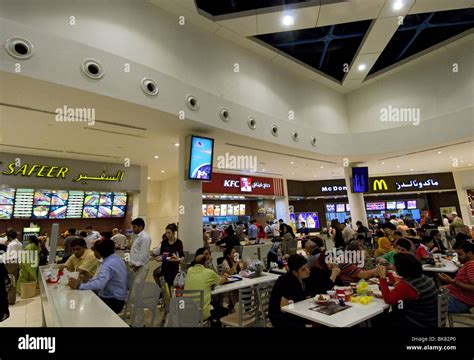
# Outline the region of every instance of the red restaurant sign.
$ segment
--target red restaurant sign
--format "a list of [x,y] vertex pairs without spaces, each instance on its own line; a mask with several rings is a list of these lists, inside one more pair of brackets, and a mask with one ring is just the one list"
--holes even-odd
[[245,175],[226,174],[220,173],[213,173],[212,182],[203,182],[203,194],[226,194],[249,195],[263,195],[284,196],[283,180],[281,179],[258,177],[252,177]]

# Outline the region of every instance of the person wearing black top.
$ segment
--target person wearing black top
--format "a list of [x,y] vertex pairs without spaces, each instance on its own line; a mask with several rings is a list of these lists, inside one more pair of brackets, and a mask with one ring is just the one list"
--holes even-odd
[[226,248],[230,248],[236,246],[240,246],[240,242],[236,235],[232,226],[233,225],[229,225],[225,230],[226,236],[222,239],[216,242],[215,244],[219,246],[224,244]]
[[340,248],[344,247],[344,240],[341,229],[340,230],[340,225],[337,219],[335,219],[331,221],[331,236],[334,242],[335,249],[336,248]]
[[339,267],[331,263],[327,263],[325,260],[326,256],[326,252],[322,252],[319,257],[317,263],[310,270],[310,275],[306,282],[308,288],[312,298],[318,294],[326,294],[327,291],[332,289],[335,285],[342,286],[343,284],[341,280],[338,277],[341,271]]
[[169,224],[166,228],[166,232],[161,244],[160,253],[162,257],[162,262],[161,275],[165,277],[165,281],[170,287],[173,286],[174,279],[179,271],[179,265],[184,256],[183,244],[180,239],[176,238],[177,226],[174,224]]
[[385,218],[385,223],[381,224],[380,228],[383,229],[389,228],[389,229],[394,231],[398,229],[397,228],[394,224],[390,222],[390,218]]
[[303,319],[281,311],[281,308],[291,303],[295,303],[304,300],[310,296],[310,292],[306,287],[305,280],[309,275],[309,271],[306,260],[302,255],[293,255],[288,258],[288,265],[289,271],[285,274],[279,277],[272,290],[269,302],[269,317],[273,326],[278,328],[295,327],[305,327],[306,321]]
[[[9,318],[10,315],[9,310],[8,295],[6,286],[9,284],[10,280],[8,276],[8,272],[4,263],[0,261],[0,322],[1,322]],[[7,250],[7,246],[1,243],[0,248],[0,254],[4,254]]]
[[437,230],[432,230],[430,233],[430,237],[433,239],[434,245],[438,250],[437,252],[443,252],[447,251],[447,249],[444,245],[442,241],[442,237],[441,233]]

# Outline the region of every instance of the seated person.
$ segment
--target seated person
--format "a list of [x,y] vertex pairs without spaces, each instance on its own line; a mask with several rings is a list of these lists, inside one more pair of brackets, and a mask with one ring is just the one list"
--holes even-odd
[[339,275],[340,280],[342,281],[344,285],[349,286],[353,282],[357,282],[361,279],[368,279],[375,276],[376,269],[366,270],[362,269],[360,264],[357,261],[360,257],[361,261],[365,261],[365,252],[361,249],[359,244],[355,241],[351,241],[347,246],[346,250],[352,252],[356,256],[352,256],[353,262],[349,263],[342,263],[338,264],[341,271]]
[[281,311],[281,308],[287,305],[301,301],[309,297],[310,293],[305,286],[305,281],[309,276],[310,272],[308,268],[306,259],[300,255],[293,255],[288,258],[288,263],[289,271],[278,278],[272,290],[269,302],[269,317],[271,322],[274,327],[305,327],[306,320]]
[[462,313],[469,312],[469,308],[474,306],[474,244],[469,241],[465,241],[464,243],[459,243],[455,248],[459,260],[463,265],[454,279],[447,275],[442,273],[438,275],[441,280],[449,285],[447,286],[449,297],[448,312],[453,313]]
[[220,276],[214,271],[206,267],[208,260],[204,254],[200,254],[195,257],[194,262],[194,266],[190,267],[188,270],[185,283],[184,290],[204,290],[204,295],[203,318],[205,320],[211,319],[211,325],[219,326],[220,322],[219,319],[227,315],[227,311],[224,309],[214,309],[211,303],[211,295],[213,286],[224,284],[228,277],[227,273]]
[[81,283],[81,280],[69,279],[69,285],[72,289],[87,290],[92,290],[98,292],[98,296],[116,313],[120,313],[122,311],[128,291],[127,287],[128,277],[126,266],[124,260],[114,254],[115,250],[115,244],[113,240],[105,239],[107,240],[97,241],[96,250],[103,260],[98,276],[88,282]]
[[330,290],[336,285],[340,286],[342,283],[338,276],[339,276],[341,270],[338,266],[326,261],[326,252],[321,253],[314,266],[310,268],[310,275],[306,281],[306,284],[312,298],[313,297],[318,294],[325,294],[329,290]]
[[320,257],[321,251],[320,247],[318,247],[316,243],[311,240],[308,240],[305,245],[305,251],[307,255],[307,264],[310,269],[314,266],[319,257]]
[[437,230],[433,230],[430,232],[430,236],[432,239],[434,244],[434,248],[438,249],[437,250],[431,252],[443,252],[447,251],[447,249],[444,245],[442,239],[442,234]]
[[395,247],[396,245],[395,250],[389,252],[382,256],[378,258],[377,257],[377,262],[382,263],[387,263],[391,265],[394,265],[394,255],[398,253],[408,253],[410,252],[412,247],[412,243],[408,240],[404,238],[401,238],[396,242]]
[[65,264],[58,266],[61,270],[65,268],[70,272],[74,272],[78,271],[81,277],[85,280],[89,280],[94,276],[99,265],[100,264],[93,251],[88,249],[86,241],[82,237],[77,237],[72,240],[70,245],[72,250],[72,254],[66,262]]
[[432,253],[433,251],[437,251],[438,249],[434,244],[433,239],[429,236],[424,236],[422,239],[420,244],[417,249],[415,254],[417,259],[418,260],[424,263],[428,262],[433,258]]
[[225,230],[225,236],[220,240],[215,243],[216,245],[220,246],[224,246],[227,248],[235,246],[240,246],[240,241],[238,237],[237,237],[233,228],[230,224]]
[[231,275],[237,274],[242,270],[246,269],[246,264],[243,260],[239,260],[239,255],[237,251],[232,247],[225,248],[224,255],[224,259],[221,265],[222,267],[222,272]]
[[421,263],[411,254],[401,253],[394,256],[395,267],[398,274],[404,278],[395,285],[394,290],[390,291],[387,280],[385,266],[377,266],[377,273],[380,278],[380,287],[384,301],[388,304],[392,305],[392,311],[389,316],[390,320],[390,325],[396,327],[437,327],[437,317],[438,291],[433,280],[423,274]]
[[[271,269],[271,263],[277,263],[280,261],[282,261],[283,257],[282,246],[280,242],[274,242],[267,255],[267,269]],[[278,265],[280,266],[279,267],[283,268],[283,263],[282,263]]]
[[391,242],[390,241],[387,237],[382,237],[378,238],[378,247],[375,251],[374,255],[375,257],[379,257],[384,255],[389,252],[394,250],[394,249]]

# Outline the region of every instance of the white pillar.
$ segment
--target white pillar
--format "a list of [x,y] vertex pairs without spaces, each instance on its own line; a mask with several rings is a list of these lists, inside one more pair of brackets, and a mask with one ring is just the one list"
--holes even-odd
[[467,191],[468,190],[464,189],[462,178],[462,172],[453,172],[453,177],[459,202],[461,212],[460,216],[461,216],[465,225],[473,226],[473,219],[471,216],[470,205],[468,201]]
[[362,193],[353,193],[351,185],[351,167],[344,167],[344,175],[346,184],[351,217],[353,226],[358,221],[362,222],[364,226],[368,226],[366,210],[364,198]]
[[186,158],[187,158],[191,139],[181,135],[179,143],[180,144],[179,153],[179,173],[178,178],[179,200],[179,205],[178,209],[179,215],[179,237],[183,242],[184,250],[193,253],[199,248],[203,247],[202,222],[202,182],[197,180],[187,180]]
[[287,183],[286,179],[283,179],[283,191],[284,197],[278,198],[275,199],[275,208],[276,220],[283,219],[286,224],[290,224],[289,203],[288,193],[287,188]]
[[133,203],[132,218],[134,219],[139,217],[144,219],[146,225],[147,207],[148,183],[148,167],[142,166],[140,170],[140,193],[133,193]]

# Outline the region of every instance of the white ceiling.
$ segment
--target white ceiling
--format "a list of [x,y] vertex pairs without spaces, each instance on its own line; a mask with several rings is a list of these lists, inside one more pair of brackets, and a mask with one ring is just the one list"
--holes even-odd
[[[298,6],[291,11],[271,8],[213,17],[196,7],[194,0],[147,0],[155,5],[177,16],[184,16],[186,20],[206,30],[257,53],[270,61],[278,63],[290,70],[303,75],[312,80],[344,93],[352,92],[370,82],[364,82],[368,74],[396,31],[399,25],[399,17],[413,14],[467,8],[474,6],[474,0],[402,0],[403,5],[401,9],[395,10],[394,5],[398,0],[354,0],[337,2],[323,5]],[[365,37],[346,75],[341,84],[323,74],[292,58],[251,38],[256,35],[317,27],[372,19],[374,20]],[[294,19],[294,24],[288,26],[282,25],[282,17],[290,12]],[[413,56],[398,65],[404,65],[408,62],[427,55],[429,50]],[[380,74],[393,73],[399,70],[397,65],[389,68]],[[434,50],[448,45],[454,40],[448,40],[430,49]],[[366,65],[365,70],[358,70],[360,64]],[[377,79],[372,76],[370,80]]]
[[[163,180],[178,175],[178,149],[175,145],[181,134],[190,133],[202,134],[216,139],[215,156],[215,167],[218,155],[256,156],[258,163],[258,175],[282,177],[297,180],[319,180],[343,177],[343,158],[319,155],[315,152],[301,151],[268,143],[263,141],[256,143],[254,139],[219,130],[209,128],[186,121],[178,121],[176,117],[159,111],[103,96],[42,81],[7,73],[0,73],[1,88],[9,91],[0,91],[0,127],[0,151],[12,153],[119,163],[128,157],[134,165],[148,166],[151,180]],[[377,156],[352,158],[350,161],[368,165],[371,175],[382,175],[450,171],[467,169],[474,164],[474,140],[472,136],[458,141],[470,141],[460,145],[440,144],[440,148],[409,155],[403,153],[381,154]],[[97,122],[92,128],[84,123],[57,123],[53,112],[65,104],[71,107],[89,107],[95,109]],[[411,146],[407,153],[424,150]]]

